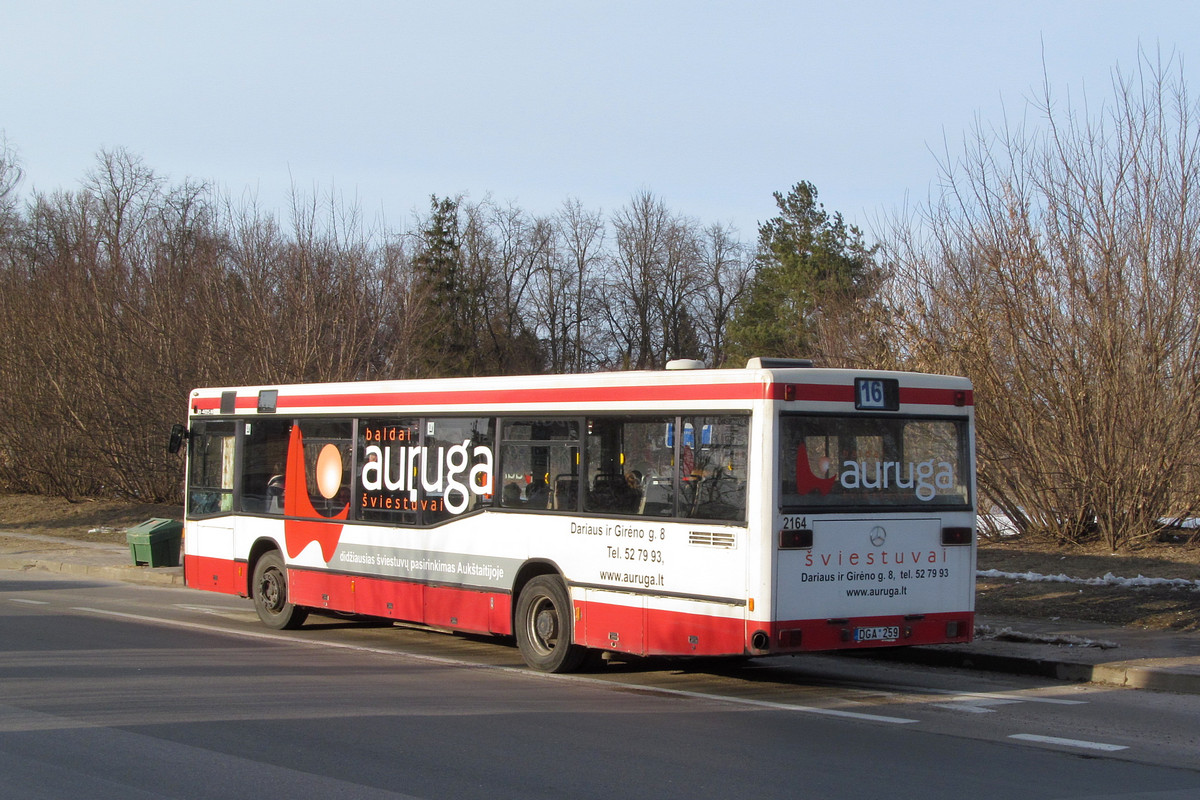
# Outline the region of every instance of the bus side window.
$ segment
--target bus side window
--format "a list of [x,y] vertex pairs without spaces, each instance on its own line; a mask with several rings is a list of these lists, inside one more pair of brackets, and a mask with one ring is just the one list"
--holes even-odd
[[284,476],[288,441],[292,423],[290,419],[257,419],[244,425],[246,429],[243,444],[243,451],[240,502],[242,511],[250,513],[283,514]]
[[[495,486],[496,476],[490,473],[485,476],[476,471],[477,467],[492,465],[495,439],[495,417],[438,417],[425,419],[423,444],[428,460],[420,463],[418,479],[421,489],[421,525],[431,525],[446,521],[463,514],[481,510],[492,503],[491,495],[504,488]],[[449,453],[457,448],[462,454],[462,461],[458,462]],[[439,463],[443,469],[440,475],[435,474]],[[471,482],[472,473],[477,482]]]
[[[673,507],[670,488],[674,471],[671,434],[673,419],[656,416],[641,417],[598,417],[588,419],[585,474],[588,480],[584,503],[585,510],[599,513],[669,515]],[[656,487],[652,496],[646,493],[650,486]],[[652,497],[659,498],[649,505]]]
[[578,456],[580,423],[577,419],[556,418],[528,419],[504,419],[501,430],[500,468],[505,486],[501,495],[501,507],[536,511],[549,509],[575,510],[578,491]]
[[420,419],[416,417],[403,418],[366,418],[359,421],[356,447],[358,472],[355,478],[357,489],[355,496],[357,519],[395,525],[412,526],[418,523],[416,496],[419,480],[415,471],[417,462],[413,455],[414,448],[419,452],[421,437]]
[[687,487],[686,502],[681,509],[682,516],[699,519],[742,521],[746,520],[746,486],[748,462],[748,416],[713,416],[709,417],[685,417],[682,424],[685,432],[691,431],[691,448],[685,461],[691,460],[690,475],[685,477]]
[[236,433],[236,423],[231,420],[194,423],[189,441],[189,463],[187,513],[189,518],[227,513],[233,511],[233,500]]

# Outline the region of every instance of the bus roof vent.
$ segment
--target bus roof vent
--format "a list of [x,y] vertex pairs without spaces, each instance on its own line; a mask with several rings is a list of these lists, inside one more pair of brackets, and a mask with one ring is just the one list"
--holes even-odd
[[813,361],[809,359],[758,357],[754,357],[749,359],[746,365],[746,369],[776,369],[799,368],[810,368],[814,366]]
[[688,370],[705,369],[704,363],[698,360],[692,359],[677,359],[666,362],[666,370]]

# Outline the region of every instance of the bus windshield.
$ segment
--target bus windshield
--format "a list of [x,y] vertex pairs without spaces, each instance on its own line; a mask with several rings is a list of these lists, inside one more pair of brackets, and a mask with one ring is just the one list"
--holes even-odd
[[942,418],[809,415],[785,415],[781,417],[779,462],[780,504],[783,508],[846,510],[964,508],[970,505],[970,460],[967,419]]

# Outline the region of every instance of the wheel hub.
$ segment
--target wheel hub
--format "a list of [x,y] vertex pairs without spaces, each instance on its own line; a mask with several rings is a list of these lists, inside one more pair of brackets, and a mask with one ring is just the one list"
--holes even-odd
[[264,577],[261,583],[260,592],[266,606],[273,611],[278,611],[282,605],[281,600],[281,590],[279,582],[275,574],[269,571]]
[[558,617],[553,609],[543,609],[537,613],[535,620],[535,630],[538,638],[544,642],[550,643],[557,639],[558,633]]

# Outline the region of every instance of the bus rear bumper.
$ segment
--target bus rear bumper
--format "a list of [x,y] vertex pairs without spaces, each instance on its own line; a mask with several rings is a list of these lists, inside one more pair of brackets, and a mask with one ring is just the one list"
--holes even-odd
[[963,643],[972,641],[974,629],[974,612],[947,612],[898,616],[883,616],[831,619],[782,621],[765,624],[748,641],[748,651],[757,655],[767,654],[876,648],[894,646]]

